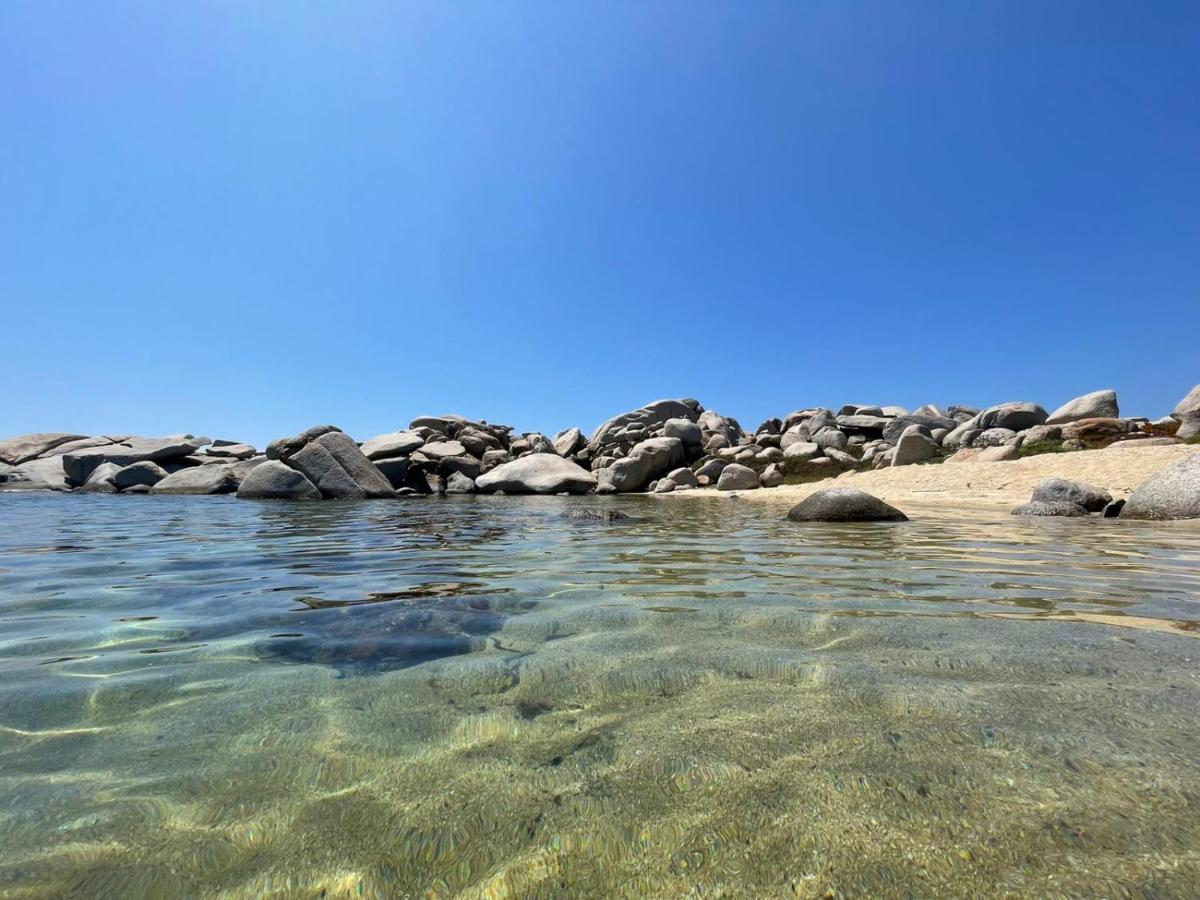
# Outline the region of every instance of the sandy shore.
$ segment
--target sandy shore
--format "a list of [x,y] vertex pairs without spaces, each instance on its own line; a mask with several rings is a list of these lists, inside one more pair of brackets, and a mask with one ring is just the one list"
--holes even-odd
[[753,491],[727,492],[705,489],[657,495],[670,498],[719,498],[737,494],[743,498],[764,502],[795,503],[819,489],[853,485],[903,509],[907,505],[935,505],[941,507],[1014,507],[1028,500],[1036,483],[1045,478],[1058,477],[1079,481],[1110,491],[1114,498],[1126,498],[1148,476],[1187,455],[1200,452],[1200,445],[1140,446],[1132,444],[1100,450],[1045,454],[1008,462],[967,462],[915,465],[846,474],[817,482]]

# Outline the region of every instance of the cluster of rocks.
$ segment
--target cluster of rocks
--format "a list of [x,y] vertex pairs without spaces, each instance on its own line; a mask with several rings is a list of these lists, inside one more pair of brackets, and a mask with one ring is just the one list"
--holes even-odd
[[814,407],[767,420],[749,432],[735,419],[706,409],[694,399],[661,400],[608,419],[588,437],[577,427],[550,436],[454,415],[419,417],[403,429],[359,443],[330,424],[272,442],[261,455],[249,444],[179,435],[162,438],[35,433],[0,443],[0,487],[132,493],[232,493],[254,499],[359,499],[436,494],[505,493],[664,493],[710,487],[726,491],[776,487],[788,481],[814,481],[852,470],[965,459],[1004,460],[1018,457],[1024,445],[1046,442],[1065,450],[1144,442],[1173,442],[1200,434],[1200,384],[1165,419],[1121,418],[1115,391],[1098,391],[1072,400],[1050,414],[1034,402],[1009,402],[985,408],[925,405],[911,412],[903,407],[849,404],[836,410]]
[[1127,500],[1114,500],[1109,493],[1090,485],[1057,478],[1043,480],[1037,485],[1029,502],[1013,510],[1013,515],[1079,517],[1097,514],[1105,518],[1163,520],[1200,518],[1200,452],[1181,459],[1146,478],[1133,492]]
[[0,487],[107,493],[233,493],[245,475],[263,460],[252,445],[226,440],[212,440],[187,434],[157,438],[123,435],[92,437],[66,433],[35,433],[0,442]]

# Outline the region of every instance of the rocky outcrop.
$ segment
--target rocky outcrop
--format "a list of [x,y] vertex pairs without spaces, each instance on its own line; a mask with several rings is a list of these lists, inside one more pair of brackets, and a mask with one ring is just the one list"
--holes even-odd
[[1116,418],[1120,416],[1116,392],[1112,390],[1101,390],[1078,397],[1062,405],[1047,417],[1046,424],[1059,425],[1091,418]]
[[603,423],[591,436],[588,445],[593,454],[599,454],[607,447],[625,442],[637,443],[650,436],[649,432],[656,426],[663,426],[669,419],[683,419],[695,423],[704,410],[697,401],[689,399],[677,400],[659,400],[639,409],[620,414]]
[[864,522],[907,521],[908,517],[901,511],[872,495],[854,488],[834,488],[815,492],[792,508],[787,515],[788,520],[799,522]]
[[1179,420],[1180,425],[1174,436],[1184,441],[1200,435],[1200,384],[1198,384],[1176,405],[1171,416]]
[[186,458],[196,453],[210,442],[207,438],[181,435],[162,438],[145,438],[135,437],[106,445],[73,451],[62,456],[62,465],[67,477],[73,484],[80,485],[84,484],[93,470],[102,463],[111,462],[123,467],[144,461],[157,463],[161,465]]
[[1121,511],[1120,517],[1132,519],[1181,519],[1200,518],[1200,453],[1194,453],[1152,475],[1136,488]]
[[295,439],[289,439],[287,456],[280,461],[304,475],[326,499],[394,498],[394,490],[389,482],[367,458],[351,438],[339,430],[322,431],[297,449]]
[[542,454],[529,455],[498,466],[477,479],[475,485],[478,491],[486,493],[501,491],[508,493],[555,494],[560,493],[582,494],[594,489],[597,483],[595,476],[575,463],[553,454]]
[[630,450],[629,455],[600,470],[597,474],[598,484],[603,485],[618,493],[639,491],[659,476],[665,474],[685,461],[683,444],[677,438],[667,437],[649,438],[638,443]]
[[16,466],[46,455],[50,450],[61,445],[87,439],[87,436],[68,433],[31,433],[0,442],[0,462]]
[[269,459],[251,471],[241,483],[237,491],[237,498],[244,499],[321,500],[322,496],[321,492],[306,476],[277,459]]

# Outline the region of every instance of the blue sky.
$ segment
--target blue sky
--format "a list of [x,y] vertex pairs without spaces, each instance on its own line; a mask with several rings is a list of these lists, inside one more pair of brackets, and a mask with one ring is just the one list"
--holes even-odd
[[528,429],[591,428],[611,414],[663,396],[691,396],[750,425],[810,404],[1038,401],[1050,406],[1090,389],[1116,387],[1127,414],[1164,415],[1200,376],[1200,4],[1193,2],[756,2],[454,3],[340,2],[68,3],[10,0],[0,5],[0,292],[3,326],[1,435],[36,430],[159,433],[190,431],[262,442],[327,420],[362,438],[404,425],[415,415],[455,411]]

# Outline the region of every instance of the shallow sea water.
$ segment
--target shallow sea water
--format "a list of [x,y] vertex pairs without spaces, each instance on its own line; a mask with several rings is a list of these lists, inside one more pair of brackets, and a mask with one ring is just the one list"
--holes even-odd
[[[999,512],[924,514],[902,524],[800,525],[781,520],[783,507],[743,500],[464,497],[393,502],[294,504],[194,498],[0,494],[0,897],[930,897],[1014,896],[1195,897],[1200,869],[1200,524],[1018,519]],[[618,509],[635,518],[606,524],[563,518],[565,509]]]

